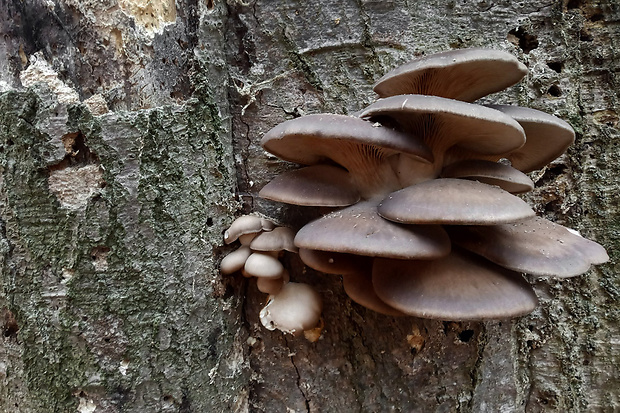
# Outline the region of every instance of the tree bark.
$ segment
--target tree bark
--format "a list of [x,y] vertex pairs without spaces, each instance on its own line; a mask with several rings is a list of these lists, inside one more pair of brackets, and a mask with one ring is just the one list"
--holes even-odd
[[[537,1],[294,1],[150,0],[0,0],[0,331],[0,412],[207,412],[211,411],[294,412],[453,412],[615,411],[620,409],[619,204],[617,196],[620,159],[618,146],[620,7],[612,1],[569,0],[544,3]],[[540,215],[574,228],[606,247],[612,260],[575,279],[563,280],[529,277],[539,297],[540,307],[524,318],[491,322],[448,322],[381,316],[348,300],[338,277],[311,272],[293,255],[285,260],[293,279],[314,285],[324,298],[324,333],[316,343],[263,329],[257,316],[266,298],[250,280],[219,275],[219,260],[232,249],[223,246],[222,233],[237,214],[258,211],[296,229],[317,215],[318,211],[267,202],[256,194],[275,174],[293,167],[266,154],[258,144],[263,134],[276,124],[303,113],[353,113],[375,100],[371,85],[388,70],[416,56],[465,46],[508,50],[528,66],[530,73],[520,84],[484,99],[485,103],[519,104],[557,115],[572,124],[578,137],[568,153],[532,176],[537,186],[527,199]]]

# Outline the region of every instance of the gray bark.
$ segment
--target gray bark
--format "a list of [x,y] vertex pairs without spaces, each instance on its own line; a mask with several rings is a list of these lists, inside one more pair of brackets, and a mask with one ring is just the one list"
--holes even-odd
[[[620,7],[612,1],[394,1],[251,2],[211,0],[108,0],[0,0],[0,332],[0,412],[126,412],[167,411],[460,412],[614,411],[620,409],[619,209],[617,194],[620,159],[618,147]],[[481,323],[461,323],[385,317],[360,307],[345,297],[339,278],[306,270],[296,257],[286,259],[293,278],[314,285],[325,300],[323,336],[315,343],[263,329],[257,317],[266,297],[244,278],[219,276],[218,261],[231,249],[223,247],[222,233],[236,215],[255,210],[296,228],[319,213],[311,209],[279,205],[257,198],[258,189],[279,172],[293,167],[266,155],[257,142],[273,126],[298,114],[354,112],[374,100],[372,85],[384,72],[418,55],[462,47],[490,47],[515,53],[531,70],[525,81],[484,101],[529,106],[564,118],[576,129],[577,139],[566,155],[532,176],[538,186],[528,200],[541,215],[577,229],[606,247],[612,260],[580,277],[561,281],[529,277],[541,301],[537,311],[520,319]]]

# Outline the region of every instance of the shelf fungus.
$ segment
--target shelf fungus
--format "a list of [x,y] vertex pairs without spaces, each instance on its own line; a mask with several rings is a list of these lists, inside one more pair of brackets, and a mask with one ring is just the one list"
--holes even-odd
[[[572,127],[557,117],[532,109],[506,105],[483,106],[472,102],[517,83],[528,72],[525,66],[509,53],[493,50],[472,49],[450,51],[417,59],[385,75],[373,88],[380,98],[353,116],[330,114],[307,115],[281,123],[265,134],[261,142],[264,149],[284,160],[301,164],[302,168],[279,175],[258,193],[264,198],[293,205],[331,207],[330,213],[301,227],[293,239],[306,266],[328,274],[342,274],[346,293],[357,303],[387,315],[406,315],[452,321],[502,319],[525,315],[535,308],[538,299],[523,274],[564,278],[585,273],[592,266],[609,260],[603,247],[562,226],[536,216],[531,207],[516,195],[532,190],[534,185],[526,173],[542,168],[563,153],[575,141]],[[291,332],[311,328],[321,308],[309,287],[288,283],[272,296],[261,317],[265,325]],[[267,254],[253,246],[268,230],[248,218],[248,233],[234,224],[227,233],[227,240],[241,239],[242,247],[222,261],[222,272],[241,270],[254,275],[247,266],[254,254]],[[241,236],[262,232],[248,244]],[[303,316],[287,306],[305,305]],[[290,298],[303,292],[303,298]],[[287,315],[277,320],[279,312]]]

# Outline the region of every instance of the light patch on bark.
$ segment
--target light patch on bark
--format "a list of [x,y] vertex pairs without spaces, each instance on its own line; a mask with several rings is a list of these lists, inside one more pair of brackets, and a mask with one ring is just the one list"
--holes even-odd
[[85,100],[84,102],[88,107],[90,111],[93,115],[102,115],[110,111],[105,100],[102,95],[96,94]]
[[48,180],[49,189],[56,196],[62,207],[71,210],[79,210],[85,208],[89,200],[100,191],[104,183],[102,171],[98,165],[89,165],[81,167],[70,167],[63,169],[51,171]]
[[96,410],[96,406],[94,402],[92,400],[88,400],[84,398],[80,398],[80,401],[77,410],[78,413],[92,413]]
[[134,18],[136,23],[143,28],[150,34],[153,35],[161,29],[167,24],[174,23],[176,19],[176,8],[174,0],[119,0],[119,5],[124,12]]
[[57,96],[59,103],[75,103],[80,101],[78,93],[59,79],[58,74],[45,59],[40,51],[30,57],[30,66],[20,73],[20,78],[21,82],[24,87],[31,87],[38,83],[45,83]]

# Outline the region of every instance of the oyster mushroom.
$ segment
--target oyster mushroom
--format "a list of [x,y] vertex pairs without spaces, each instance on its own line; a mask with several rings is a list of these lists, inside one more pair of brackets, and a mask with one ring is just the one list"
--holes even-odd
[[575,135],[574,131],[568,123],[552,115],[534,109],[507,105],[489,105],[489,107],[507,114],[517,121],[524,129],[526,136],[526,143],[520,148],[511,152],[505,156],[511,163],[513,167],[527,173],[541,168],[564,153],[574,141]]
[[356,188],[362,198],[369,199],[389,192],[400,187],[388,159],[400,153],[405,153],[423,164],[432,164],[433,156],[429,148],[421,141],[401,132],[357,118],[342,115],[320,114],[301,117],[284,122],[271,129],[261,140],[262,147],[282,159],[306,165],[312,165],[324,163],[336,163],[348,171],[354,188]]
[[378,297],[388,305],[407,314],[418,317],[457,321],[466,320],[502,319],[520,316],[530,312],[537,306],[537,299],[531,287],[520,274],[491,263],[470,253],[455,250],[447,257],[437,260],[406,260],[374,259],[372,282]]
[[349,171],[336,166],[319,164],[283,173],[277,176],[260,190],[259,196],[263,198],[296,205],[315,206],[335,207],[352,205],[360,200],[360,194],[353,184]]
[[433,54],[416,59],[393,70],[384,75],[374,86],[374,91],[381,97],[386,97],[404,94],[412,94],[431,95],[472,102],[488,94],[500,91],[520,81],[527,73],[527,68],[515,57],[503,51],[483,49],[462,49]]
[[405,226],[391,222],[380,217],[373,202],[366,201],[326,215],[306,225],[299,230],[295,238],[295,245],[301,248],[324,251],[330,251],[375,257],[384,257],[406,259],[430,259],[437,258],[447,255],[450,250],[450,241],[444,230],[439,226],[427,225]]
[[380,100],[368,106],[361,114],[361,118],[397,125],[399,129],[423,141],[433,152],[434,162],[431,169],[403,152],[393,165],[402,188],[407,186],[438,177],[443,166],[462,159],[487,156],[501,156],[514,151],[523,146],[526,140],[523,128],[512,117],[493,109],[478,105],[434,96],[412,95],[399,95]]
[[531,191],[534,187],[533,181],[521,171],[503,163],[476,159],[471,159],[454,163],[444,168],[441,173],[441,177],[446,178],[458,178],[474,180],[487,184],[497,186],[506,191],[512,193],[523,193]]
[[521,199],[497,187],[475,181],[447,178],[428,181],[402,189],[389,195],[377,207],[378,214],[385,218],[399,223],[420,224],[486,225],[510,222],[534,216],[534,211]]
[[289,282],[283,286],[279,292],[269,296],[269,300],[265,307],[260,311],[260,319],[262,324],[269,330],[273,330],[277,329],[286,333],[296,335],[300,334],[305,330],[313,329],[319,322],[322,309],[322,301],[318,293],[310,285],[299,283]]
[[535,275],[564,277],[571,277],[585,273],[592,264],[602,264],[610,259],[602,245],[572,233],[569,229],[540,217],[534,217],[506,224],[487,226],[459,226],[449,227],[449,232],[454,242],[460,246],[508,269]]

